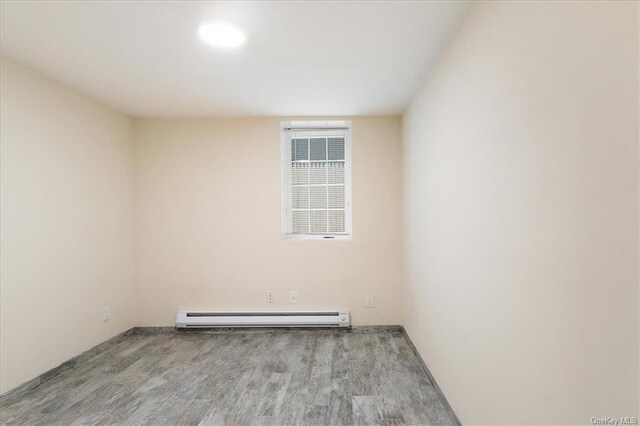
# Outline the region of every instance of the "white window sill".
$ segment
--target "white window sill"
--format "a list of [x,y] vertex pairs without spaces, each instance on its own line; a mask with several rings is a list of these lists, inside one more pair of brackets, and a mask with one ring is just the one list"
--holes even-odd
[[348,241],[352,240],[352,235],[314,235],[292,234],[284,234],[282,237],[283,240],[302,241],[314,240],[333,241]]

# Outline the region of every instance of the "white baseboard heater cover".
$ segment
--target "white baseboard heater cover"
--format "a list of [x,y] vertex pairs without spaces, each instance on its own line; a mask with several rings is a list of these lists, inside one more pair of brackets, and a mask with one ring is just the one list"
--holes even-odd
[[322,311],[300,312],[213,312],[191,311],[178,311],[176,321],[176,328],[201,328],[224,327],[350,327],[349,311]]

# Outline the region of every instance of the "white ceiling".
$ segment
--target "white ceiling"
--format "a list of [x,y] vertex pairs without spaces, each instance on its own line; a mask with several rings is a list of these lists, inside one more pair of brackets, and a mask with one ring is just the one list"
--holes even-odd
[[[247,2],[77,1],[8,2],[1,3],[1,53],[33,67],[96,99],[133,116],[245,116],[268,115],[359,115],[400,113],[418,89],[442,46],[448,39],[469,4],[465,1],[396,2]],[[244,47],[232,51],[216,50],[202,43],[197,34],[198,25],[211,21],[229,21],[242,28],[248,37]]]

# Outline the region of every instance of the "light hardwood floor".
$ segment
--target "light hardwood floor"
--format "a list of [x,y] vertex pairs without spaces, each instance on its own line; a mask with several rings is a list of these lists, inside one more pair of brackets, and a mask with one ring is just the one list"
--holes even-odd
[[204,333],[181,333],[131,334],[118,343],[65,371],[24,394],[0,403],[0,419],[1,423],[36,424],[187,424],[266,425],[309,424],[319,425],[382,424],[448,425],[457,423],[448,413],[446,402],[442,400],[401,332],[383,329],[364,332],[333,330],[294,330],[239,330]]

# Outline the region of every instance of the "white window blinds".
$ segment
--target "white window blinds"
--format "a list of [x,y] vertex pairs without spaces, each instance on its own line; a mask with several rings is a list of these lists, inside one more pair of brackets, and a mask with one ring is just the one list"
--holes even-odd
[[283,124],[283,175],[284,179],[283,216],[284,233],[286,238],[332,238],[349,237],[351,232],[350,143],[350,130],[349,126],[335,127],[288,127]]

